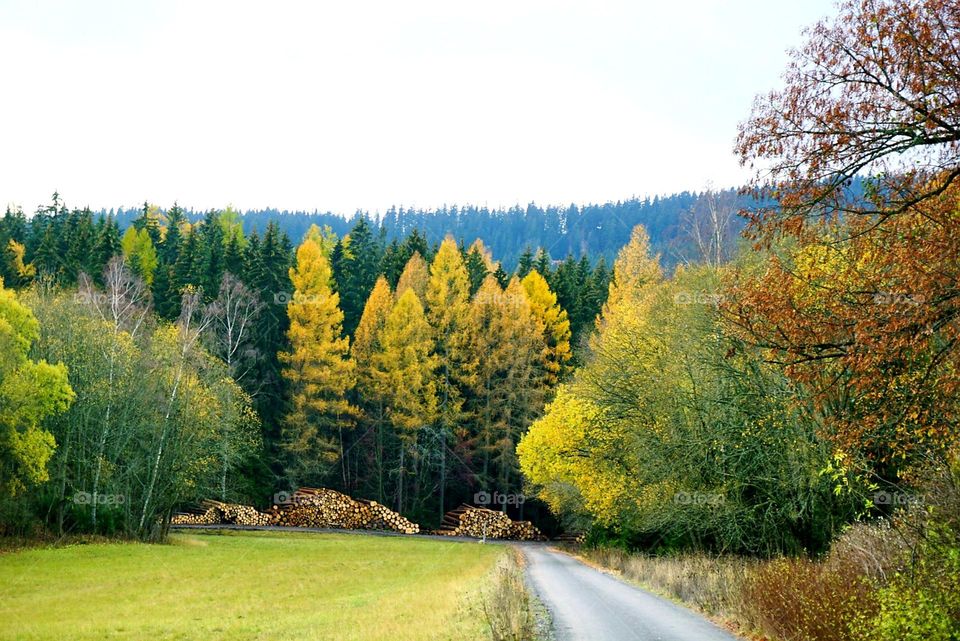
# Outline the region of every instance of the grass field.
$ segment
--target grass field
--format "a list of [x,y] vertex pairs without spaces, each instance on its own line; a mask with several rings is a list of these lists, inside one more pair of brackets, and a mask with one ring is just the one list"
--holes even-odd
[[170,545],[97,544],[27,550],[0,555],[0,639],[178,639],[279,640],[283,639],[352,640],[390,639],[396,641],[447,639],[462,641],[484,638],[484,624],[478,614],[477,594],[506,547],[397,537],[255,532],[216,534],[175,534]]

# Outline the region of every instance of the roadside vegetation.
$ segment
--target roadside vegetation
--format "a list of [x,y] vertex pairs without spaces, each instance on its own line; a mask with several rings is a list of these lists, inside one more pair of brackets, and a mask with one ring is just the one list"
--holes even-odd
[[742,631],[780,640],[950,640],[960,638],[960,309],[960,155],[960,58],[955,47],[960,18],[956,2],[850,0],[839,4],[837,16],[808,29],[806,45],[794,53],[780,89],[759,97],[749,118],[742,124],[736,148],[744,165],[757,169],[752,189],[764,206],[749,212],[748,244],[726,256],[710,241],[701,261],[666,274],[641,228],[617,257],[610,291],[585,360],[518,445],[521,468],[545,501],[569,524],[590,524],[588,556],[643,583],[738,624]]

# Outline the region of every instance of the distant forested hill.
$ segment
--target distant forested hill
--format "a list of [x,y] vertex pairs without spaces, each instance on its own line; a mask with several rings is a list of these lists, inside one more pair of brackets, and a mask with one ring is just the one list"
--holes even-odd
[[[340,237],[349,232],[358,217],[363,216],[389,240],[406,236],[414,228],[419,229],[430,243],[439,243],[448,233],[468,245],[477,237],[493,249],[508,271],[513,269],[525,248],[543,248],[555,259],[586,254],[592,261],[602,256],[610,263],[618,251],[629,239],[631,228],[642,223],[649,233],[654,249],[662,254],[664,265],[669,266],[696,256],[697,248],[691,234],[692,221],[699,219],[712,207],[719,209],[721,214],[731,218],[726,240],[733,242],[742,226],[742,220],[734,215],[738,208],[751,204],[733,190],[708,193],[684,192],[667,196],[596,204],[542,207],[534,204],[503,209],[469,206],[446,206],[434,210],[392,208],[379,217],[360,211],[348,218],[337,214],[269,209],[242,211],[240,218],[245,232],[263,231],[270,220],[275,220],[294,243],[298,243],[312,224],[329,227]],[[115,215],[122,229],[142,213],[140,209],[119,209],[100,212]],[[203,212],[187,210],[187,217],[192,221],[203,219]]]

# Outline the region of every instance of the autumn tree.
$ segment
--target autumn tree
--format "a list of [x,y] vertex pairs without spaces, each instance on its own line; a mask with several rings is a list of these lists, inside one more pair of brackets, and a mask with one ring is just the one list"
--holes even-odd
[[394,297],[385,277],[381,276],[377,281],[366,303],[350,348],[350,356],[356,367],[357,379],[356,388],[358,404],[363,413],[361,419],[368,431],[372,431],[372,460],[367,462],[373,469],[368,471],[374,478],[373,483],[377,500],[384,501],[387,493],[386,474],[388,439],[388,399],[383,392],[391,392],[381,387],[376,360],[383,351],[382,336],[386,323],[394,304]]
[[478,355],[470,349],[470,285],[468,273],[457,245],[451,237],[447,237],[440,246],[431,266],[426,298],[428,319],[433,331],[437,359],[438,424],[440,431],[440,512],[445,511],[444,500],[447,477],[447,451],[449,439],[456,435],[463,416],[464,391],[473,384]]
[[759,166],[754,182],[769,204],[751,213],[753,236],[771,251],[766,265],[734,278],[726,310],[744,339],[767,349],[767,357],[808,388],[826,427],[843,450],[873,462],[861,462],[887,480],[897,477],[899,470],[955,444],[959,386],[957,341],[960,331],[956,291],[960,263],[958,229],[960,150],[960,58],[955,47],[960,18],[954,3],[932,0],[891,1],[853,0],[841,3],[839,15],[808,30],[806,46],[794,53],[781,88],[758,100],[749,119],[742,125],[736,148],[744,164]]
[[558,306],[556,296],[550,289],[546,281],[537,271],[532,270],[523,278],[522,283],[532,316],[545,342],[540,358],[547,387],[553,387],[569,373],[571,356],[570,340],[571,334],[567,312]]
[[399,297],[407,288],[412,288],[417,295],[421,300],[425,300],[427,287],[430,277],[430,270],[428,265],[419,252],[415,251],[407,262],[402,271],[397,282],[396,292]]
[[[806,31],[807,43],[793,54],[784,76],[784,86],[758,99],[748,120],[741,125],[736,147],[743,165],[759,165],[755,183],[777,198],[776,204],[760,209],[754,219],[765,229],[777,225],[797,233],[808,218],[836,212],[887,216],[940,193],[960,174],[960,61],[956,47],[956,34],[960,27],[960,16],[953,2],[942,0],[845,0],[839,6],[839,16],[822,21]],[[871,177],[866,199],[848,189],[852,177],[860,174]]]
[[29,309],[18,301],[13,291],[4,288],[0,279],[0,496],[17,495],[33,484],[47,480],[49,476],[47,465],[57,446],[53,435],[42,427],[42,423],[46,418],[64,412],[74,400],[75,395],[69,384],[66,367],[61,363],[55,365],[30,359],[29,350],[39,336],[38,323]]
[[138,276],[144,280],[147,285],[151,284],[158,264],[158,260],[155,248],[149,232],[145,229],[138,230],[132,226],[127,229],[122,240],[123,252],[129,263]]
[[399,457],[397,469],[397,510],[403,510],[407,499],[404,491],[407,481],[409,455],[417,441],[420,431],[435,420],[437,412],[437,382],[434,375],[437,365],[431,328],[427,321],[423,308],[413,289],[408,289],[400,295],[386,319],[381,332],[379,349],[373,355],[371,366],[372,383],[377,397],[384,400],[386,415],[400,442]]
[[339,296],[331,290],[331,269],[319,246],[308,238],[298,247],[296,265],[288,271],[294,291],[287,308],[290,324],[287,334],[291,348],[279,355],[283,368],[283,375],[289,386],[290,407],[284,420],[282,438],[286,472],[293,483],[320,483],[331,470],[342,455],[342,430],[349,425],[354,409],[347,400],[346,395],[356,382],[353,362],[347,359],[348,341],[342,334],[343,313],[339,310]]
[[483,483],[496,483],[491,488],[504,493],[521,490],[515,453],[516,444],[529,426],[542,410],[549,384],[543,373],[543,358],[547,350],[543,327],[532,309],[525,290],[517,278],[513,278],[504,292],[493,275],[488,274],[472,302],[471,314],[476,352],[484,356],[478,360],[475,384],[468,404],[481,460],[480,478]]

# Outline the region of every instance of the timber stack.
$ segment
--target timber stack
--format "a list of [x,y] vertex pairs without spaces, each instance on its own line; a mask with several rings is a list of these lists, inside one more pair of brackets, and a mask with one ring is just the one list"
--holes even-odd
[[269,518],[267,514],[262,513],[250,506],[226,503],[213,500],[204,500],[201,504],[201,509],[191,513],[186,513],[175,515],[170,522],[175,525],[203,525],[226,524],[259,526],[269,524]]
[[535,540],[546,540],[541,532],[529,521],[514,521],[504,512],[463,504],[444,515],[440,529],[435,532],[441,535],[528,541]]
[[303,487],[294,492],[288,501],[281,505],[274,505],[267,513],[269,524],[273,525],[293,527],[360,529],[390,530],[406,534],[415,534],[419,532],[419,526],[381,504],[375,501],[357,500],[339,492],[323,488],[309,488]]

